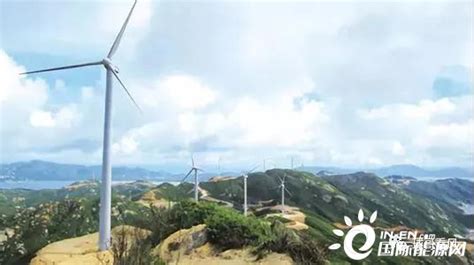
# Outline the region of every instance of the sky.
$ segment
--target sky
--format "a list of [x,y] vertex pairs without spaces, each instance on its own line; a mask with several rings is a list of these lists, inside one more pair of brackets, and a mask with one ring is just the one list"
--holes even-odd
[[[138,112],[117,83],[114,87],[112,160],[114,164],[151,166],[166,170],[181,169],[188,166],[192,154],[200,166],[212,170],[219,164],[223,170],[250,167],[266,159],[268,166],[289,167],[292,156],[295,164],[352,167],[377,167],[394,164],[413,164],[429,167],[461,166],[471,168],[474,159],[473,42],[473,4],[469,1],[216,1],[162,1],[140,0],[113,61],[120,69],[120,76],[144,112]],[[100,66],[25,76],[17,75],[23,71],[101,60],[105,57],[133,1],[0,0],[0,163],[37,159],[68,163],[101,164],[105,79],[105,73]]]

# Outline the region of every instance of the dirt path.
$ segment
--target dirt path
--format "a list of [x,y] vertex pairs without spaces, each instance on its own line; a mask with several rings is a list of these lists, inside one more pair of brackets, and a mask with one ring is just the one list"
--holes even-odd
[[200,198],[207,201],[210,201],[222,204],[226,207],[233,208],[233,203],[226,201],[217,199],[210,196],[209,197],[209,193],[207,190],[203,189],[200,187],[198,187],[199,192],[202,194]]

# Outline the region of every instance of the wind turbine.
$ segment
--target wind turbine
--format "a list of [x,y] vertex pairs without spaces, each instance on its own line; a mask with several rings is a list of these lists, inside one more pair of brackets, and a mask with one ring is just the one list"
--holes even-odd
[[194,199],[197,203],[198,201],[198,197],[199,189],[198,191],[199,186],[198,173],[198,171],[204,171],[201,169],[196,167],[195,164],[193,156],[191,159],[192,161],[192,167],[182,180],[181,182],[184,182],[191,173],[194,172]]
[[277,166],[275,162],[270,158],[267,158],[263,159],[263,164],[262,162],[263,167],[263,171],[265,172],[267,168],[267,164],[270,163],[273,165],[273,168],[276,168]]
[[99,61],[65,66],[45,69],[32,71],[21,73],[22,75],[53,71],[62,70],[92,66],[101,65],[106,69],[106,86],[104,123],[103,146],[102,176],[100,200],[100,225],[99,229],[100,233],[99,240],[99,246],[100,250],[106,250],[110,248],[111,214],[111,161],[110,157],[111,153],[111,131],[113,80],[113,75],[115,77],[127,94],[135,106],[141,111],[140,107],[138,105],[119,77],[119,69],[113,64],[112,59],[118,48],[129,20],[138,0],[135,0],[132,7],[110,49],[106,57]]
[[[281,205],[284,206],[285,204],[285,190],[291,197],[292,195],[291,193],[285,186],[286,175],[287,177],[286,173],[283,178],[283,179],[279,177],[280,183],[281,184],[277,187],[281,188]],[[283,210],[283,207],[282,208]]]
[[244,212],[244,216],[247,216],[248,207],[247,200],[247,184],[248,174],[252,173],[255,170],[259,167],[258,165],[248,171],[242,172],[243,173],[244,187],[244,206],[243,204]]

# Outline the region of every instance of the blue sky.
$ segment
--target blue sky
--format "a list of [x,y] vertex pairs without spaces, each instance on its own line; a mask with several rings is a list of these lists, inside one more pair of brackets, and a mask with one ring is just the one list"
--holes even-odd
[[[297,164],[369,167],[405,163],[427,166],[472,166],[474,138],[472,59],[472,4],[468,1],[400,1],[396,2],[326,1],[289,2],[279,1],[154,1],[140,0],[115,59],[121,71],[121,76],[144,111],[143,116],[138,113],[117,85],[114,96],[114,160],[116,164],[151,165],[165,169],[186,166],[192,152],[202,166],[215,167],[220,156],[223,168],[234,169],[254,164],[268,157],[278,166],[288,166],[292,155]],[[6,162],[35,159],[74,163],[99,164],[101,159],[104,83],[104,74],[100,67],[22,77],[16,74],[21,71],[97,60],[105,56],[131,5],[131,1],[23,1],[1,0],[0,84],[1,122],[1,161]]]

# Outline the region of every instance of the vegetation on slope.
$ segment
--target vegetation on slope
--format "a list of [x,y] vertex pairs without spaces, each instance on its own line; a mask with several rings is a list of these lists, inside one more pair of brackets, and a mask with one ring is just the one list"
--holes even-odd
[[[237,210],[221,207],[214,203],[181,201],[192,197],[192,184],[186,183],[175,186],[168,184],[154,186],[144,182],[114,187],[113,206],[113,225],[126,224],[152,231],[150,238],[133,243],[134,251],[146,253],[174,232],[200,224],[206,224],[211,242],[222,250],[232,248],[251,247],[258,257],[270,252],[288,253],[299,264],[317,264],[328,258],[331,262],[350,262],[341,250],[326,254],[327,246],[341,240],[331,232],[337,223],[342,223],[343,216],[356,216],[359,207],[367,213],[377,210],[379,214],[376,224],[377,229],[394,227],[402,225],[435,233],[444,236],[463,232],[468,221],[458,218],[459,211],[451,202],[436,200],[427,195],[412,191],[403,186],[392,184],[374,175],[365,173],[320,177],[306,172],[277,169],[250,174],[248,181],[249,203],[258,208],[261,201],[273,200],[273,204],[280,204],[279,177],[286,175],[286,186],[293,194],[286,197],[287,204],[299,207],[306,216],[307,231],[288,230],[278,218],[264,219],[265,215],[244,217],[240,210],[243,200],[243,178],[201,183],[201,188],[205,189],[212,197],[233,203]],[[96,183],[79,184],[65,189],[36,191],[19,190],[1,191],[0,196],[0,207],[3,215],[0,221],[0,231],[9,228],[14,230],[7,240],[0,244],[0,264],[21,264],[27,262],[37,250],[50,242],[81,235],[96,231],[98,226],[98,188]],[[136,202],[145,192],[153,191],[157,198],[163,198],[174,202],[169,209],[144,206]],[[447,260],[400,258],[383,258],[384,264],[419,263],[446,264],[460,262],[456,260]],[[449,198],[463,198],[469,192],[459,186],[460,191]],[[374,254],[365,261],[381,263]],[[119,259],[128,262],[134,257],[125,255]]]
[[[332,223],[340,222],[344,215],[356,216],[359,208],[369,212],[379,211],[378,226],[389,227],[403,225],[428,231],[446,234],[462,234],[465,228],[463,224],[455,219],[456,209],[432,201],[417,194],[411,193],[372,174],[360,172],[352,174],[329,176],[322,178],[307,172],[275,169],[262,172],[251,174],[248,179],[249,204],[256,204],[260,201],[273,199],[275,204],[279,203],[281,194],[278,188],[280,178],[286,175],[286,186],[290,192],[293,191],[292,196],[288,195],[286,199],[288,205],[296,206],[311,212]],[[208,191],[214,197],[232,202],[236,205],[243,205],[243,182],[241,178],[235,179],[217,182],[210,182],[202,183],[202,187]]]

